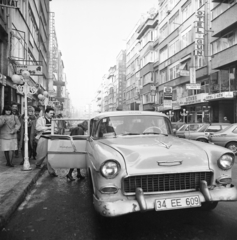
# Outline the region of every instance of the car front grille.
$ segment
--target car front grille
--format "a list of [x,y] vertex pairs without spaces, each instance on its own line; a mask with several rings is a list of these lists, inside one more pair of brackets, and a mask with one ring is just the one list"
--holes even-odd
[[195,189],[199,188],[201,179],[207,181],[207,185],[210,185],[212,176],[212,172],[193,172],[191,173],[177,173],[165,174],[149,175],[145,175],[131,176],[124,178],[123,183],[123,190],[125,195],[130,195],[135,194],[136,188],[142,188],[144,193],[165,192],[173,191],[188,190]]

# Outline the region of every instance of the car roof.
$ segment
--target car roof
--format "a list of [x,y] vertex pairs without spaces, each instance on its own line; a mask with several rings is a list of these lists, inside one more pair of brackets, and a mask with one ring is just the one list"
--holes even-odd
[[126,116],[134,116],[138,115],[145,116],[162,116],[168,118],[168,116],[160,112],[143,111],[110,111],[112,112],[107,112],[99,113],[98,115],[94,116],[94,118],[98,118],[100,119],[105,117],[109,117]]

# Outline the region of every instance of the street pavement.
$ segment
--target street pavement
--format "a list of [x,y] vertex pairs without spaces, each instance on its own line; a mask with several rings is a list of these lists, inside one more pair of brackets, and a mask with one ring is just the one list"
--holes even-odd
[[31,188],[36,182],[46,169],[44,164],[41,169],[35,169],[35,160],[30,160],[32,170],[28,171],[22,171],[22,165],[19,164],[22,160],[22,157],[16,158],[13,159],[13,163],[14,167],[7,167],[5,157],[4,152],[0,152],[0,230],[5,226],[9,219],[11,215],[25,199],[25,197]]

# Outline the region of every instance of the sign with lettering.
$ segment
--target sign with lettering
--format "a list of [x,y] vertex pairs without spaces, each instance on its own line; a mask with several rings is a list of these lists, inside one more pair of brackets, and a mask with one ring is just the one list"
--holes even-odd
[[22,72],[26,70],[27,71],[29,71],[30,75],[35,76],[33,75],[38,76],[43,75],[43,70],[42,66],[38,65],[16,65],[16,72],[17,74],[21,74]]
[[190,84],[186,84],[186,89],[192,90],[199,89],[197,90],[201,89],[201,85],[197,83],[196,84],[194,83]]
[[204,27],[205,12],[201,10],[198,10],[196,14],[195,29],[195,48],[194,55],[199,56],[203,56],[204,54],[204,37],[205,25]]
[[164,99],[163,104],[164,109],[172,109],[172,100],[165,100]]
[[18,0],[0,0],[0,6],[4,7],[13,8],[19,8],[18,5]]
[[191,84],[195,84],[196,82],[196,69],[191,67],[190,68],[190,82]]
[[233,98],[234,97],[234,93],[232,92],[219,92],[221,93],[211,94],[206,97],[206,101],[215,100],[230,98]]
[[206,98],[208,95],[208,93],[202,93],[200,94],[194,95],[183,98],[180,98],[179,100],[180,106],[187,105],[195,104],[205,102],[207,101]]
[[164,87],[164,92],[163,99],[166,100],[172,100],[172,87]]

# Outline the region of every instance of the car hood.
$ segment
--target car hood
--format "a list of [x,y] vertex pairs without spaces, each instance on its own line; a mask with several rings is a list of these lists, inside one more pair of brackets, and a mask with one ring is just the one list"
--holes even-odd
[[195,144],[188,140],[182,140],[176,137],[159,135],[160,136],[143,136],[115,138],[102,140],[103,143],[117,150],[123,155],[127,169],[128,174],[160,173],[165,172],[207,171],[209,170],[209,166],[207,154],[201,147]]

